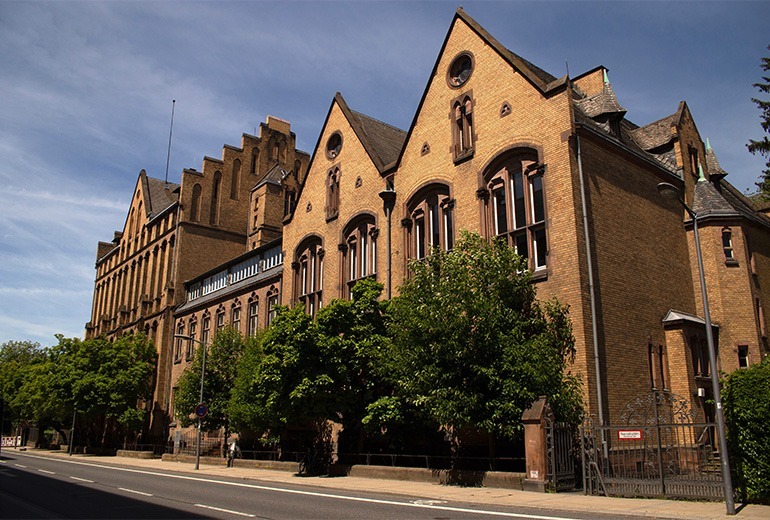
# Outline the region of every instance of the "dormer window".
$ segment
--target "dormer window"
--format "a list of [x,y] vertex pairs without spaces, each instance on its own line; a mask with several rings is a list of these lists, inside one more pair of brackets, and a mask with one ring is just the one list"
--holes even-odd
[[471,92],[454,100],[452,104],[452,111],[453,127],[452,132],[454,161],[458,162],[473,155],[475,138],[474,133],[473,109],[474,105]]

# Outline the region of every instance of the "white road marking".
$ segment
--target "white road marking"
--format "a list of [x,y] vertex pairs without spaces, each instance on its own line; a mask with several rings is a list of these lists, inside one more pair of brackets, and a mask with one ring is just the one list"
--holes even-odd
[[22,468],[26,468],[27,466],[20,464],[15,464],[15,466]]
[[376,499],[291,489],[250,484],[239,482],[230,482],[213,479],[180,475],[176,475],[151,471],[119,467],[62,459],[45,457],[28,454],[22,456],[50,461],[55,460],[62,463],[73,464],[130,473],[149,475],[181,480],[194,481],[243,488],[307,496],[311,496],[359,502],[406,507],[425,508],[437,510],[514,518],[521,518],[531,520],[578,520],[571,517],[561,517],[505,512],[477,509],[471,509],[448,506],[442,506],[418,504],[411,502],[401,502],[392,500]]
[[50,471],[42,469],[38,469],[39,472],[47,474],[55,475],[55,472]]
[[6,461],[0,460],[0,464],[6,464]]
[[94,481],[87,479],[77,477],[73,476],[70,476],[71,479],[83,482],[90,483],[94,483]]
[[236,515],[244,516],[249,517],[255,517],[256,515],[220,508],[206,505],[202,504],[194,504],[195,508],[196,507],[204,508],[216,511],[228,513]]
[[152,494],[136,490],[134,490],[126,488],[118,488],[119,490],[144,496],[153,496]]

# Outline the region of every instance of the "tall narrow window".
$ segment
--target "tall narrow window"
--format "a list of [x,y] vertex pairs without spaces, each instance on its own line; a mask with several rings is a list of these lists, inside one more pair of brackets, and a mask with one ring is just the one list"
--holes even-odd
[[250,299],[249,305],[248,328],[248,336],[256,336],[258,328],[258,313],[259,307],[258,300],[254,299]]
[[689,152],[690,166],[692,175],[697,177],[699,175],[699,171],[698,167],[699,165],[698,150],[692,147],[689,147]]
[[196,337],[197,327],[197,322],[191,321],[189,325],[189,335],[191,340],[187,342],[187,347],[185,353],[185,359],[188,361],[193,358],[194,350],[194,346]]
[[192,192],[192,196],[190,212],[190,220],[197,223],[200,219],[201,197],[202,188],[197,182],[193,187]]
[[758,324],[761,336],[763,337],[767,337],[766,325],[762,302],[759,298],[755,298],[755,308],[757,316]]
[[296,201],[296,193],[294,190],[290,190],[285,188],[284,191],[284,216],[287,216],[293,212],[295,207]]
[[472,155],[474,150],[474,134],[473,111],[474,104],[472,98],[472,94],[469,93],[454,100],[452,104],[453,126],[452,134],[453,144],[453,152],[454,160],[458,161]]
[[327,220],[334,218],[338,215],[339,209],[339,195],[340,173],[339,167],[335,167],[327,172],[326,193],[326,216]]
[[295,299],[304,305],[308,314],[315,316],[316,312],[322,307],[323,269],[324,264],[323,260],[324,254],[319,238],[311,238],[302,243],[297,250],[296,259],[292,266],[294,271]]
[[267,299],[268,312],[267,313],[267,324],[270,325],[273,321],[277,314],[277,310],[279,303],[279,295],[277,289],[273,289],[268,292]]
[[218,332],[224,328],[225,324],[225,310],[222,308],[217,311],[216,318],[216,331]]
[[231,313],[231,324],[232,328],[240,333],[241,309],[240,304],[233,306]]
[[544,191],[543,168],[539,166],[535,152],[525,151],[511,154],[493,163],[484,176],[488,193],[484,203],[487,212],[488,226],[491,235],[505,239],[510,245],[516,248],[518,254],[527,260],[529,268],[535,271],[546,268],[548,247],[546,228],[546,208]]
[[[182,353],[182,346],[183,338],[176,338],[174,349],[174,356],[173,354],[174,363],[177,363],[181,361]],[[180,319],[180,322],[177,328],[177,336],[184,336],[184,326]]]
[[210,225],[218,225],[219,221],[219,200],[221,184],[221,172],[216,171],[213,178],[212,191],[211,205],[210,212]]
[[238,159],[234,159],[231,177],[230,192],[230,199],[238,199],[240,187],[241,161]]
[[350,297],[352,288],[358,280],[375,275],[376,271],[376,246],[378,231],[375,227],[374,217],[368,215],[351,220],[344,230],[344,242],[340,248],[342,254],[343,276],[343,297]]
[[258,169],[259,157],[259,149],[255,146],[252,151],[250,170],[250,174],[256,175]]
[[407,205],[409,216],[404,220],[404,224],[407,228],[407,249],[409,253],[409,258],[421,259],[427,256],[433,248],[439,248],[446,251],[451,250],[454,245],[453,216],[454,200],[450,199],[448,186],[442,185],[431,185],[418,192]]
[[723,228],[722,233],[722,244],[725,262],[728,264],[736,264],[737,262],[734,256],[734,252],[732,238],[732,233],[730,228]]
[[202,335],[201,342],[205,345],[209,345],[210,335],[210,330],[211,320],[209,314],[204,314],[203,322]]

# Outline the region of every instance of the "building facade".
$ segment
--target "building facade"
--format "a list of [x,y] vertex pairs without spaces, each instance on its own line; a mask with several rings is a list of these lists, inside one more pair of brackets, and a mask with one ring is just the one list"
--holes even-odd
[[[246,135],[241,148],[225,147],[222,160],[205,158],[203,172],[188,170],[166,200],[169,212],[153,213],[146,191],[157,199],[168,193],[141,176],[125,227],[112,244],[100,244],[94,311],[88,334],[113,333],[146,326],[150,310],[164,313],[159,371],[168,370],[168,393],[192,352],[170,339],[174,332],[208,340],[217,328],[231,324],[247,335],[268,324],[274,304],[301,305],[312,315],[334,298],[349,298],[351,287],[362,278],[373,277],[387,288],[384,297],[396,296],[410,260],[425,257],[433,247],[451,250],[461,229],[506,241],[528,260],[540,299],[556,298],[569,305],[577,351],[572,370],[583,377],[588,411],[610,423],[622,417],[626,404],[654,388],[684,397],[701,420],[712,416],[704,321],[691,218],[677,202],[662,198],[655,187],[663,181],[675,185],[698,217],[712,319],[718,343],[720,369],[728,372],[759,362],[768,352],[765,307],[770,279],[770,219],[727,181],[710,144],[703,139],[685,102],[674,113],[641,127],[629,120],[609,81],[607,69],[600,66],[574,77],[554,77],[506,48],[462,10],[457,9],[409,128],[404,131],[350,109],[341,94],[334,96],[312,155],[297,152],[287,123],[269,119],[258,139]],[[172,260],[155,260],[153,251],[163,252],[163,243],[173,251]],[[141,214],[142,224],[134,224],[131,216]],[[162,296],[170,282],[171,296]],[[154,231],[164,217],[170,221]]]

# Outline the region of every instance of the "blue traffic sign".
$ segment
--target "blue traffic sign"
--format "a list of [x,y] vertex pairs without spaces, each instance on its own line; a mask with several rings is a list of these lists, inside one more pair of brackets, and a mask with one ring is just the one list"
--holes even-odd
[[206,405],[202,403],[197,405],[194,412],[195,414],[198,418],[202,418],[206,417],[208,413],[208,409]]

